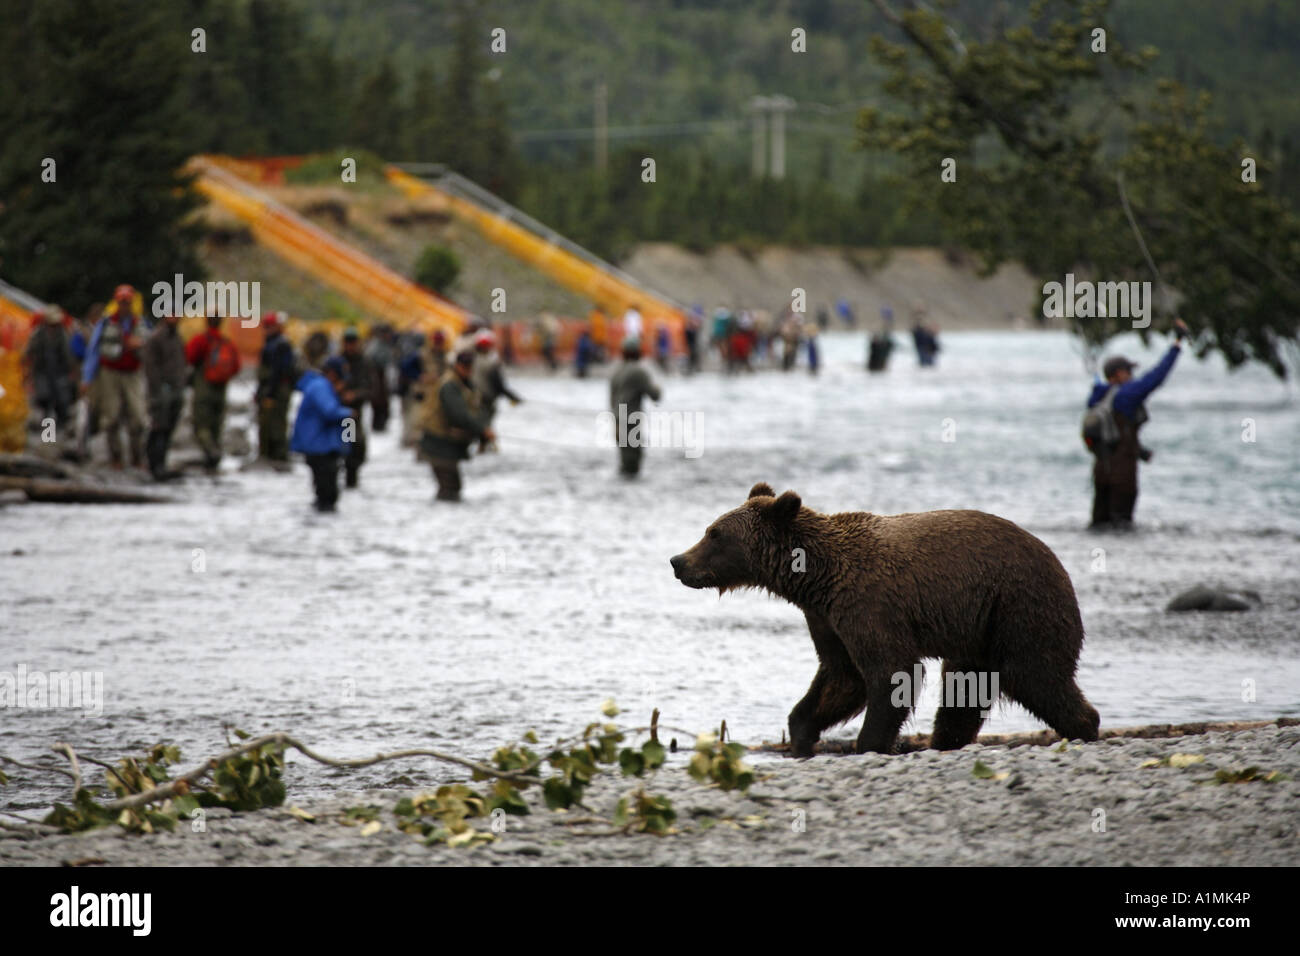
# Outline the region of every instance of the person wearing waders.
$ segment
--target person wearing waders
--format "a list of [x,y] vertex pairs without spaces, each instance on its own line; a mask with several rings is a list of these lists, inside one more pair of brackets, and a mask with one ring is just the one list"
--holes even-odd
[[155,481],[163,481],[178,477],[178,473],[166,470],[166,458],[174,432],[183,411],[185,390],[189,371],[184,344],[178,331],[179,316],[169,314],[149,336],[142,349],[142,365],[147,387],[147,408],[149,419],[149,428],[146,440],[146,455],[150,471]]
[[140,348],[149,329],[134,309],[135,289],[125,283],[115,290],[112,305],[96,323],[86,348],[80,390],[82,396],[90,396],[91,416],[106,433],[112,468],[123,468],[123,454],[118,427],[124,419],[130,447],[130,456],[133,467],[143,467],[144,401],[140,378]]
[[290,449],[304,455],[312,475],[316,511],[334,512],[339,495],[338,474],[340,461],[346,448],[345,429],[348,423],[355,423],[359,411],[346,406],[339,398],[346,374],[346,365],[340,357],[330,357],[319,369],[309,367],[299,378],[294,388],[303,394],[293,429]]
[[364,353],[370,363],[372,374],[369,398],[371,406],[371,424],[375,433],[385,433],[391,413],[391,398],[390,379],[395,362],[396,346],[396,337],[391,327],[381,324],[373,328]]
[[376,373],[372,362],[363,352],[359,331],[354,327],[349,327],[343,332],[341,357],[347,370],[341,397],[344,402],[357,411],[354,439],[349,446],[344,462],[347,489],[357,488],[359,484],[359,469],[366,460],[367,446],[366,434],[362,421],[363,407],[373,396],[373,378]]
[[591,365],[595,358],[596,347],[590,329],[583,328],[576,343],[575,352],[575,373],[578,378],[585,378]]
[[1134,364],[1121,356],[1110,357],[1103,365],[1104,382],[1096,382],[1088,399],[1084,425],[1084,441],[1095,456],[1093,471],[1094,497],[1091,530],[1131,530],[1138,489],[1138,461],[1150,461],[1151,452],[1140,445],[1137,432],[1148,419],[1144,403],[1147,397],[1163,383],[1176,361],[1189,328],[1180,318],[1174,321],[1175,340],[1161,361],[1150,371],[1138,378],[1133,377]]
[[261,318],[265,336],[259,360],[257,389],[255,395],[258,418],[258,458],[279,472],[289,469],[288,420],[289,405],[296,379],[296,359],[292,345],[283,333],[284,312],[268,312]]
[[422,458],[430,462],[438,490],[436,500],[453,502],[460,501],[461,488],[460,461],[469,459],[469,445],[476,440],[483,444],[493,444],[497,438],[491,427],[487,425],[472,383],[475,353],[469,349],[457,353],[451,367],[437,384],[427,392],[420,413],[422,432],[420,447]]
[[55,425],[55,439],[68,420],[75,400],[77,377],[76,360],[72,351],[68,332],[65,326],[65,314],[58,306],[50,305],[36,315],[36,323],[24,351],[24,368],[33,385],[35,403],[41,410],[42,418],[52,419]]
[[232,341],[221,333],[222,318],[218,315],[209,315],[206,320],[208,329],[190,339],[186,346],[186,360],[194,367],[193,382],[192,421],[195,438],[204,455],[206,468],[210,472],[216,472],[222,456],[222,431],[226,406],[226,391],[228,383],[240,370],[239,354]]
[[642,404],[646,395],[657,403],[661,397],[661,390],[640,362],[641,348],[639,340],[628,337],[622,344],[622,361],[610,380],[610,406],[615,418],[616,442],[619,446],[620,474],[626,478],[636,477],[639,472],[643,453],[642,429],[638,425],[641,420]]
[[484,329],[477,333],[474,340],[475,359],[472,375],[472,381],[486,425],[490,427],[494,422],[497,401],[504,396],[513,405],[518,405],[522,400],[521,396],[509,387],[504,378],[502,358],[495,352],[495,335],[489,330]]

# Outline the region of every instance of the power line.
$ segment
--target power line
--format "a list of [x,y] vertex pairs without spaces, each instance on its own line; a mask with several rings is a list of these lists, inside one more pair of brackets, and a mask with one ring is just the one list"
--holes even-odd
[[[598,133],[613,138],[653,137],[690,135],[705,132],[733,132],[743,129],[750,120],[721,118],[717,119],[658,124],[645,124],[602,127],[598,125],[552,129],[532,129],[516,131],[513,135],[517,142],[569,141],[591,139]],[[795,119],[794,115],[803,112],[827,116],[858,111],[872,104],[861,102],[833,105],[798,101],[791,109],[792,115],[789,121],[792,126],[811,131],[843,131],[847,128]]]
[[[670,124],[658,124],[604,127],[602,134],[611,138],[625,138],[685,135],[703,132],[736,130],[743,127],[745,120],[722,119]],[[589,126],[550,130],[524,130],[512,134],[517,142],[555,141],[591,139],[597,131],[597,127]]]

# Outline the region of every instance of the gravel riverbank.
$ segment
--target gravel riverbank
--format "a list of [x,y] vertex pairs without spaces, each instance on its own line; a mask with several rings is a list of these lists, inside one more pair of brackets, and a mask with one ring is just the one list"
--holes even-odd
[[[394,828],[392,808],[409,790],[366,790],[295,802],[292,762],[286,773],[290,797],[285,807],[245,814],[209,810],[204,833],[184,825],[175,832],[138,837],[107,829],[69,836],[24,828],[0,830],[0,865],[255,865],[352,866],[419,865],[998,865],[1295,866],[1300,851],[1300,726],[1268,728],[1163,739],[1114,738],[1093,744],[1058,747],[973,745],[956,752],[921,751],[899,756],[822,756],[806,761],[758,759],[758,779],[747,795],[699,785],[688,776],[680,753],[646,785],[648,792],[669,797],[677,813],[676,832],[666,837],[620,834],[595,818],[611,816],[617,799],[635,789],[636,780],[609,775],[593,782],[585,801],[592,811],[547,812],[535,790],[527,796],[534,813],[509,818],[497,841],[470,849],[430,847]],[[338,822],[345,807],[379,805],[382,830],[368,834]],[[1284,780],[1215,784],[1216,771],[1237,772],[1252,767],[1285,775]],[[293,805],[316,817],[306,824],[289,811]],[[1196,762],[1168,759],[1177,754],[1204,758]]]

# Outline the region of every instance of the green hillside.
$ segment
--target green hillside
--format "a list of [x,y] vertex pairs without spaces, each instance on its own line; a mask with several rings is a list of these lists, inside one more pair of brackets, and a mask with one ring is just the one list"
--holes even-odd
[[[509,124],[521,152],[530,159],[590,157],[595,87],[607,85],[611,127],[660,126],[664,129],[619,134],[621,139],[670,148],[706,148],[718,163],[748,163],[750,141],[745,109],[752,95],[783,93],[800,105],[789,121],[789,169],[793,176],[830,176],[841,188],[852,189],[862,171],[883,161],[851,152],[855,106],[879,101],[882,68],[867,55],[869,37],[887,26],[868,0],[675,0],[669,3],[646,0],[485,0],[477,5],[485,55],[491,28],[506,30],[507,52],[484,56],[508,106]],[[1116,0],[1109,15],[1119,42],[1132,49],[1150,45],[1163,52],[1152,71],[1213,92],[1227,132],[1254,141],[1267,136],[1300,146],[1300,95],[1293,80],[1300,75],[1300,4],[1275,0]],[[442,0],[318,0],[308,8],[312,33],[343,59],[372,66],[390,58],[402,82],[410,84],[421,67],[439,69],[451,59],[456,5]],[[957,0],[948,6],[969,37],[983,37],[1022,18],[1029,0]],[[791,30],[806,29],[808,53],[791,53]]]

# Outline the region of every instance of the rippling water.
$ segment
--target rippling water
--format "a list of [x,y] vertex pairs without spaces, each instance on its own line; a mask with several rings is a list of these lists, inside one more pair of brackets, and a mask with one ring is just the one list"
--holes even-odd
[[[864,373],[862,335],[826,336],[824,374],[766,372],[738,377],[668,377],[661,409],[699,416],[704,431],[698,458],[670,448],[650,449],[641,481],[617,481],[615,450],[596,416],[606,402],[606,380],[517,376],[528,402],[498,414],[501,452],[469,463],[462,506],[434,506],[431,476],[389,435],[373,436],[360,492],[346,492],[334,517],[311,513],[308,472],[300,462],[291,475],[227,471],[219,479],[191,478],[168,505],[139,507],[14,504],[0,508],[0,671],[102,670],[106,699],[102,718],[64,710],[10,709],[0,725],[0,752],[32,760],[60,738],[105,759],[163,739],[180,743],[189,762],[220,749],[224,722],[252,732],[287,729],[331,755],[353,756],[402,747],[435,746],[476,757],[534,727],[544,737],[578,730],[611,695],[639,722],[657,705],[667,723],[706,730],[723,718],[740,740],[776,739],[817,666],[800,612],[754,591],[718,597],[676,583],[666,559],[696,541],[711,519],[739,503],[755,480],[798,490],[811,508],[891,513],[953,507],[988,510],[1021,523],[1052,546],[1074,579],[1088,632],[1079,681],[1107,726],[1206,719],[1260,719],[1300,712],[1300,405],[1294,391],[1257,366],[1229,374],[1219,362],[1183,358],[1152,401],[1144,440],[1157,454],[1143,471],[1138,534],[1100,538],[1084,531],[1090,507],[1089,460],[1077,436],[1088,380],[1074,342],[1063,334],[1005,333],[947,334],[939,368],[918,370],[908,347],[883,377]],[[293,794],[447,777],[428,761],[395,762],[359,772],[328,771],[296,758],[289,777]],[[1244,615],[1166,615],[1162,607],[1180,589],[1219,581],[1260,591],[1265,606]],[[11,808],[45,805],[64,785],[38,786],[21,770],[0,796]],[[1025,711],[1007,705],[984,726],[990,732],[1038,727]],[[938,694],[932,680],[912,727],[928,731]],[[1133,340],[1115,343],[1146,366],[1160,357]],[[1244,419],[1253,419],[1257,441],[1242,442]],[[1254,681],[1255,701],[1243,701],[1244,680]]]

